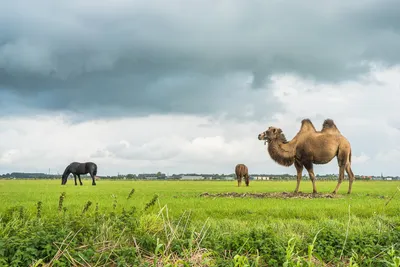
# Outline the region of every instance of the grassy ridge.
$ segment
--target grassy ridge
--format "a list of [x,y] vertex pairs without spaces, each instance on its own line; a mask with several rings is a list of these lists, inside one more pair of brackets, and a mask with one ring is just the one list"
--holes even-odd
[[[350,260],[369,263],[373,266],[388,266],[381,261],[395,259],[398,252],[400,201],[399,182],[355,181],[352,195],[346,195],[348,183],[344,182],[340,189],[338,198],[328,199],[290,199],[208,198],[198,197],[202,192],[290,192],[295,188],[295,182],[270,181],[266,182],[251,181],[250,187],[237,187],[235,181],[99,181],[96,187],[91,186],[88,180],[84,180],[84,186],[74,186],[72,180],[62,187],[59,181],[37,180],[16,180],[12,181],[0,181],[0,211],[3,229],[8,229],[10,223],[23,222],[30,232],[34,231],[37,214],[37,202],[41,201],[41,222],[47,222],[49,226],[42,225],[47,233],[54,233],[44,242],[51,243],[67,236],[69,231],[88,230],[79,238],[74,238],[75,246],[89,246],[94,252],[86,257],[88,261],[110,262],[137,261],[144,255],[153,260],[171,255],[178,259],[182,259],[193,264],[196,260],[190,258],[199,253],[204,259],[213,259],[207,264],[225,266],[241,261],[244,267],[246,261],[261,266],[280,266],[286,262],[289,266],[307,258],[309,246],[318,235],[308,262],[319,263],[350,264]],[[111,259],[102,258],[99,245],[85,243],[102,235],[100,225],[110,227],[109,242],[120,242],[118,253],[113,250]],[[322,193],[330,193],[337,182],[317,181],[317,189]],[[43,258],[46,263],[50,261],[49,255],[58,253],[54,247],[47,255],[36,252],[27,258],[31,260]],[[304,192],[311,192],[311,183],[305,179],[299,188]],[[179,232],[179,238],[171,239],[166,230],[166,226]],[[63,202],[64,211],[57,211],[61,192],[67,193]],[[10,239],[10,230],[3,231],[0,237],[5,245]],[[71,264],[72,260],[60,255],[59,266]],[[157,247],[157,238],[164,249],[159,258],[154,251]],[[143,210],[156,193],[159,199],[148,209]],[[12,212],[11,207],[24,206],[24,212]],[[140,253],[141,249],[132,252],[133,245],[145,249],[147,253]],[[66,232],[51,230],[50,225],[61,227]],[[81,257],[86,252],[77,250],[75,257]],[[122,230],[124,242],[120,241],[121,235],[113,236]],[[136,189],[131,198],[127,198],[132,189]],[[393,244],[393,256],[388,255]],[[91,203],[83,213],[84,205]],[[198,244],[194,251],[192,244]],[[211,251],[210,256],[203,251]],[[142,257],[141,264],[147,261]],[[73,222],[81,227],[73,226]],[[22,234],[20,238],[28,238]]]

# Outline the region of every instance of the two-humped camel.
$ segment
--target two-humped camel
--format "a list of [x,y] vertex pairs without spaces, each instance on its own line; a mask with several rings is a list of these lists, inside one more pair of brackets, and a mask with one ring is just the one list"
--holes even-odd
[[348,195],[351,193],[354,175],[351,169],[351,146],[349,142],[340,132],[337,128],[333,120],[327,118],[324,122],[321,131],[317,131],[312,123],[308,118],[301,121],[301,129],[291,141],[287,141],[285,136],[280,128],[270,127],[265,131],[258,135],[258,140],[265,140],[264,144],[268,141],[268,152],[272,159],[279,164],[285,166],[290,166],[294,164],[297,171],[297,184],[295,192],[298,192],[304,166],[307,170],[313,186],[313,193],[317,193],[313,168],[313,164],[327,164],[335,157],[337,157],[339,168],[339,176],[337,185],[332,194],[336,194],[344,178],[344,171],[348,173],[349,181]]

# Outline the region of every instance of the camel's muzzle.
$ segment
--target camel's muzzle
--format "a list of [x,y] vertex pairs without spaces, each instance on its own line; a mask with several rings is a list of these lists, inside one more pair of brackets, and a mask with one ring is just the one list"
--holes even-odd
[[264,145],[268,142],[269,144],[270,140],[270,137],[269,139],[265,133],[260,134],[258,136],[258,140],[262,140],[264,141]]
[[264,140],[264,144],[265,146],[267,142],[268,144],[271,140],[271,139],[265,136]]

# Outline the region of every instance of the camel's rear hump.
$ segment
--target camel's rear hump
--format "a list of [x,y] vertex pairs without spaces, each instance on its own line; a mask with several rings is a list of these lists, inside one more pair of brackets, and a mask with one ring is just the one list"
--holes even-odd
[[333,120],[331,119],[326,119],[323,123],[321,132],[327,132],[327,131],[340,133],[340,132],[336,126]]

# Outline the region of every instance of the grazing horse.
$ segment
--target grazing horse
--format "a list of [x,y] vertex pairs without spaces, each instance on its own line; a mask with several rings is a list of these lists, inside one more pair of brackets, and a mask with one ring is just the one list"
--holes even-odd
[[62,185],[66,185],[67,179],[70,173],[72,173],[74,177],[75,181],[75,185],[77,185],[77,175],[81,186],[83,184],[80,177],[81,174],[85,174],[89,173],[92,178],[92,185],[96,185],[95,178],[95,177],[97,173],[97,166],[95,163],[91,162],[82,163],[76,162],[71,162],[66,168],[62,176]]
[[245,179],[246,186],[249,186],[249,178],[248,169],[246,165],[242,164],[237,164],[235,168],[235,171],[238,183],[238,187],[240,187],[242,179],[243,176]]

